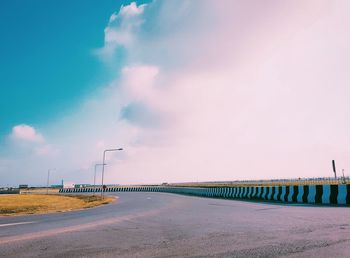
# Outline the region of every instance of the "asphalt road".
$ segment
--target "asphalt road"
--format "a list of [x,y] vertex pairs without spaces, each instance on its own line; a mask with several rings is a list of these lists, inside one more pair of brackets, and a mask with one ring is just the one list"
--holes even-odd
[[0,217],[0,257],[282,257],[350,257],[350,208],[297,206],[236,201],[184,196],[164,193],[117,193],[119,198],[117,203],[87,210],[46,215],[37,215],[22,217]]

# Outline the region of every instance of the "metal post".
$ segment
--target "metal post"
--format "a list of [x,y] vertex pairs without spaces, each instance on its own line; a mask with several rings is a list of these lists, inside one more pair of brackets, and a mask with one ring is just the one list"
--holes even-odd
[[334,174],[335,176],[335,180],[337,177],[336,170],[335,161],[336,160],[332,160],[332,165]]
[[105,162],[105,158],[106,152],[120,151],[124,150],[121,148],[117,148],[119,149],[108,149],[104,150],[103,155],[102,170],[102,179],[101,188],[102,186],[101,195],[102,199],[104,199],[104,188],[103,190],[104,182],[104,172]]
[[[103,166],[103,164],[95,164],[94,169],[94,194],[92,195],[95,195],[96,191],[96,178],[97,166]],[[106,165],[105,163],[104,165]]]
[[97,164],[95,164],[94,173],[94,192],[93,197],[95,195],[96,191],[96,170]]
[[50,169],[48,170],[47,179],[47,193],[45,194],[48,194],[49,182],[50,173]]
[[49,186],[50,172],[52,170],[56,170],[54,169],[48,169],[47,182],[47,189],[46,194],[48,194]]
[[[104,187],[103,189],[104,183],[104,165],[102,165],[102,174],[101,178],[102,176],[101,185],[101,198],[104,199]],[[105,164],[105,154],[107,150],[106,149],[103,153],[103,160],[102,164]]]

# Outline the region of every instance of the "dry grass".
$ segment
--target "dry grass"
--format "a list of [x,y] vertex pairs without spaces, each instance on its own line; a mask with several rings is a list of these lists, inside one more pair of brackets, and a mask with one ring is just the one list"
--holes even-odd
[[52,188],[46,189],[48,188],[30,188],[28,189],[21,189],[20,192],[22,194],[46,194],[48,192],[50,194],[57,194],[59,193],[59,189],[55,188],[57,189]]
[[42,214],[56,212],[61,212],[81,209],[94,207],[100,205],[109,203],[116,199],[106,196],[103,201],[100,196],[78,195],[68,195],[70,196],[54,195],[31,194],[25,195],[15,194],[13,195],[0,195],[0,216],[22,215],[29,214]]

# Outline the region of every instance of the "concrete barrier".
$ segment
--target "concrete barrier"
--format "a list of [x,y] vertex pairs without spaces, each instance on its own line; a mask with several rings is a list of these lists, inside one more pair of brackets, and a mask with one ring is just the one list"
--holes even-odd
[[315,203],[316,190],[316,186],[315,185],[311,185],[310,187],[309,185],[309,192],[307,202],[309,203],[313,203],[311,204]]
[[[194,187],[182,187],[160,186],[121,187],[108,187],[104,192],[160,192],[180,194],[217,198],[238,199],[274,201],[315,204],[346,205],[350,206],[350,185],[344,185],[319,185],[287,186],[241,187],[210,187],[206,188]],[[102,188],[69,188],[67,189],[60,189],[59,193],[101,192]]]
[[303,201],[303,196],[304,190],[303,186],[298,186],[298,187],[297,202],[300,203],[304,202]]

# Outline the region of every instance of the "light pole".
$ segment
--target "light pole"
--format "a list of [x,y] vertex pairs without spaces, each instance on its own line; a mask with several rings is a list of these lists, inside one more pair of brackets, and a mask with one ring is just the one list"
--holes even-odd
[[48,194],[49,186],[50,172],[51,171],[56,169],[48,169],[47,180],[47,193],[45,194]]
[[103,164],[99,163],[100,164],[95,164],[94,169],[94,194],[92,195],[95,195],[96,191],[96,171],[98,166],[102,166],[107,164]]
[[102,200],[104,197],[104,187],[103,189],[104,183],[103,185],[104,181],[104,172],[105,162],[105,158],[106,152],[121,151],[123,150],[123,148],[119,148],[117,149],[108,149],[104,150],[103,155],[102,170],[102,186],[101,184],[102,188],[101,194]]

